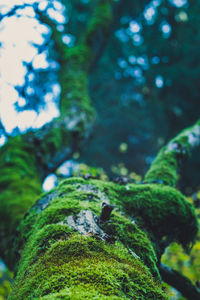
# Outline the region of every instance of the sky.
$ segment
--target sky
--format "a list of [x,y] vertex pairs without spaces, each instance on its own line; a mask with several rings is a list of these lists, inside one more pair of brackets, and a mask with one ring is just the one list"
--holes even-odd
[[[38,55],[37,50],[38,49],[31,44],[42,45],[44,41],[42,34],[48,34],[49,30],[47,27],[39,23],[35,18],[35,13],[32,7],[28,7],[17,11],[17,15],[8,18],[4,17],[0,24],[0,41],[1,45],[0,50],[0,115],[1,121],[5,127],[6,130],[9,134],[16,127],[23,131],[30,127],[37,128],[59,115],[59,111],[53,99],[59,96],[60,90],[58,83],[53,88],[53,95],[47,95],[46,100],[46,107],[38,114],[33,110],[29,110],[17,112],[14,105],[17,102],[19,106],[23,107],[25,100],[18,93],[14,87],[23,85],[26,72],[26,67],[23,63],[23,61],[27,63],[33,61],[33,65],[35,69],[45,69],[48,65],[45,53],[40,54]],[[0,10],[1,14],[4,14],[16,4],[23,4],[27,1],[13,0],[0,0]],[[58,1],[55,1],[55,10],[51,9],[48,13],[60,23],[62,24],[66,21],[62,14],[62,6],[60,6]],[[46,1],[41,1],[40,9],[44,9],[46,5]],[[5,140],[1,136],[0,141],[0,145]],[[26,3],[36,2],[30,0]]]
[[[31,44],[42,45],[44,41],[42,34],[48,34],[49,30],[47,27],[39,23],[35,18],[35,14],[32,7],[28,7],[17,11],[17,15],[8,18],[4,17],[0,24],[0,87],[0,118],[7,132],[10,133],[17,127],[23,132],[28,128],[38,128],[59,115],[59,110],[53,99],[59,97],[60,91],[59,84],[54,84],[52,91],[54,91],[52,95],[46,95],[46,106],[38,114],[33,110],[28,110],[17,112],[14,105],[17,102],[19,106],[25,105],[25,100],[20,96],[14,86],[23,85],[26,72],[26,68],[23,63],[24,60],[26,63],[33,61],[33,65],[35,69],[44,69],[48,67],[48,64],[45,53],[39,54],[37,52],[37,48]],[[63,16],[63,8],[58,1],[54,1],[55,5],[55,10],[50,10],[49,15],[56,20],[60,25],[67,21]],[[20,5],[25,3],[27,1],[13,0],[0,0],[0,13],[3,14],[7,13],[14,5]],[[55,186],[57,179],[55,174],[50,174],[45,180],[43,184],[43,190],[47,191],[51,189]],[[38,7],[42,10],[46,8],[47,1],[40,1],[41,5]],[[6,138],[3,134],[0,138],[0,146],[6,142]],[[66,35],[64,37],[64,43],[71,43],[71,38]],[[36,1],[29,0],[27,3],[31,4]]]

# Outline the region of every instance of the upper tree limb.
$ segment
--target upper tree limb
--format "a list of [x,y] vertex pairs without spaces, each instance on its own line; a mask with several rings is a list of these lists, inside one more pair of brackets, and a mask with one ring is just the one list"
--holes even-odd
[[180,163],[184,161],[185,158],[189,155],[193,148],[197,147],[200,143],[200,120],[196,124],[191,127],[184,130],[173,139],[164,147],[160,151],[145,176],[145,182],[151,182],[155,181],[167,184],[171,186],[176,186],[177,181],[178,177],[178,171]]
[[91,67],[100,55],[107,39],[108,33],[112,26],[112,8],[114,1],[100,1],[94,2],[91,15],[85,30],[79,38],[75,46],[70,48],[63,43],[62,38],[62,33],[58,31],[54,22],[37,10],[40,21],[50,26],[52,33],[52,37],[60,65],[59,76],[59,82],[61,86],[60,105],[60,110],[61,114],[58,119],[46,125],[41,129],[35,132],[29,133],[25,137],[37,150],[42,169],[42,177],[45,177],[49,172],[53,172],[63,161],[70,157],[73,152],[78,150],[91,133],[95,118],[95,113],[89,93],[88,88],[88,78]]

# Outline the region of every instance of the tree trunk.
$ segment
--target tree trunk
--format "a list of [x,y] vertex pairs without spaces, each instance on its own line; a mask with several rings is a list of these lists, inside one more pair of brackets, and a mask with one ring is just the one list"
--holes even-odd
[[[94,299],[118,299],[167,299],[161,288],[161,280],[158,268],[161,256],[165,248],[170,242],[177,241],[187,248],[194,242],[198,228],[196,216],[193,207],[179,191],[165,182],[166,172],[176,174],[178,162],[182,159],[185,152],[180,156],[179,148],[187,147],[188,151],[198,144],[200,135],[199,122],[192,127],[184,131],[162,149],[146,176],[150,182],[138,184],[129,183],[122,185],[115,183],[91,179],[75,178],[67,179],[58,187],[41,197],[32,207],[21,222],[18,230],[19,234],[15,244],[15,250],[21,255],[14,287],[9,299],[80,299],[85,298]],[[155,169],[159,177],[153,177],[151,183],[149,178]],[[158,159],[165,164],[157,164]],[[170,155],[170,164],[166,158]]]
[[[138,193],[137,188],[133,185],[128,186],[131,190],[127,191],[127,186],[121,186],[117,184],[95,180],[85,180],[81,178],[73,178],[64,181],[60,186],[44,196],[32,207],[20,226],[20,236],[18,241],[23,250],[16,279],[10,299],[115,299],[168,299],[161,290],[160,277],[156,264],[158,259],[147,234],[139,228],[135,221],[121,212],[123,204],[130,199],[134,199],[133,195]],[[113,213],[110,203],[115,205]]]

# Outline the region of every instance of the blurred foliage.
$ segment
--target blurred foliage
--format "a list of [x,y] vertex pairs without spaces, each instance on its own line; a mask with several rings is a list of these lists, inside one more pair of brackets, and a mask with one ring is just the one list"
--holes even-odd
[[130,180],[134,182],[140,182],[142,179],[142,177],[134,172],[129,170],[125,165],[125,164],[121,162],[116,165],[112,165],[111,168],[112,173],[116,176],[123,176],[121,177],[125,176]]
[[76,165],[72,173],[72,176],[82,177],[86,177],[87,178],[91,177],[103,180],[107,180],[108,178],[108,177],[102,168],[98,168],[89,166],[83,163],[79,163],[81,164]]
[[[176,134],[183,128],[194,123],[199,116],[199,85],[200,63],[198,59],[200,44],[198,25],[200,6],[200,1],[163,1],[159,0],[149,1],[133,1],[127,0],[123,1],[117,13],[118,17],[114,25],[114,33],[110,38],[106,48],[96,68],[91,70],[90,83],[90,90],[92,99],[98,113],[96,126],[93,138],[88,144],[84,152],[85,161],[90,164],[103,166],[110,175],[110,165],[116,165],[120,160],[131,169],[143,175],[151,163],[160,147]],[[200,157],[196,151],[184,169],[181,186],[185,193],[185,187],[191,186],[194,191],[197,187],[199,180]],[[125,151],[118,151],[119,144],[127,146]],[[175,6],[174,2],[179,4]]]
[[[114,179],[118,177],[125,177],[132,182],[140,182],[142,179],[142,177],[134,172],[129,170],[124,164],[123,162],[111,166],[111,171],[114,177],[110,178],[109,178],[108,174],[101,168],[93,167],[95,166],[90,166],[84,163],[78,163],[74,161],[73,161],[70,166],[71,170],[70,171],[67,175],[63,173],[62,174],[62,169],[58,169],[56,173],[58,177],[58,179],[61,179],[72,176],[90,178],[90,177],[103,180],[107,180]],[[77,157],[77,154],[75,154],[74,158]]]
[[[95,166],[90,166],[84,163],[77,163],[73,162],[71,166],[71,173],[67,174],[67,176],[65,176],[59,169],[56,173],[56,175],[62,179],[63,177],[76,176],[84,177],[88,178],[92,177],[97,179],[106,180],[114,179],[118,177],[125,177],[132,182],[139,182],[142,180],[142,176],[139,175],[134,172],[129,170],[127,166],[122,162],[115,165],[112,165],[111,168],[112,177],[109,177],[108,175],[103,168],[93,167]],[[78,158],[79,157],[78,153],[75,153],[74,158]]]
[[11,287],[13,275],[11,272],[10,273],[1,261],[0,274],[0,300],[8,299],[7,298],[7,297],[11,290]]
[[[200,286],[200,230],[198,236],[198,237],[190,253],[188,254],[184,252],[181,246],[175,243],[170,246],[167,248],[165,253],[162,258],[162,262],[174,269],[178,271],[182,274],[189,278],[193,283],[195,285]],[[198,217],[200,223],[200,190],[195,193],[192,196],[188,197],[188,201],[192,203],[196,206],[196,210]],[[166,285],[167,292],[168,292],[172,300],[173,299],[180,300],[184,299],[177,291]]]

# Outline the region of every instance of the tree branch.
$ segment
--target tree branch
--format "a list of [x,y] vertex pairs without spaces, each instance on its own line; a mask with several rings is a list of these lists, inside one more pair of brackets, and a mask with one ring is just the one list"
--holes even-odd
[[99,0],[94,10],[93,16],[90,22],[89,22],[87,30],[85,34],[85,39],[87,44],[91,49],[94,54],[93,56],[93,60],[91,64],[90,69],[93,67],[101,56],[106,44],[111,31],[112,26],[113,22],[113,9],[114,1],[112,0]]
[[33,149],[30,144],[23,141],[22,137],[19,136],[9,139],[5,146],[1,148],[0,155],[0,213],[0,255],[11,270],[16,259],[13,253],[13,243],[16,236],[16,228],[26,212],[36,200],[41,191],[41,186],[42,182],[40,176],[36,157]]
[[166,283],[172,286],[176,289],[185,297],[189,300],[200,300],[200,289],[195,286],[189,279],[175,270],[174,270],[163,264],[160,264],[159,270],[162,278]]
[[200,120],[195,125],[185,130],[184,130],[173,139],[164,147],[161,150],[152,164],[149,170],[145,176],[145,182],[151,183],[151,182],[155,181],[159,182],[160,181],[166,184],[171,186],[175,186],[177,182],[178,178],[178,171],[179,167],[190,154],[191,151],[200,144]]
[[[50,172],[54,171],[59,165],[72,155],[73,152],[80,148],[82,144],[90,135],[95,119],[95,114],[88,91],[88,75],[90,67],[102,50],[105,44],[104,39],[106,39],[112,20],[111,4],[115,2],[109,0],[99,0],[95,6],[93,15],[85,32],[78,42],[74,47],[70,48],[63,44],[61,32],[57,31],[55,23],[37,9],[35,9],[41,22],[49,25],[52,31],[52,36],[58,56],[58,60],[61,65],[59,73],[59,80],[61,87],[60,107],[61,117],[46,125],[40,130],[28,134],[24,137],[34,148],[37,147],[37,156],[39,157],[42,179]],[[98,38],[100,34],[102,38]]]
[[32,148],[37,149],[35,152],[35,156],[37,157],[37,164],[40,171],[41,178],[42,180],[50,173],[54,172],[63,162],[71,157],[73,153],[79,151],[83,142],[87,139],[91,132],[92,124],[87,119],[84,113],[75,111],[73,115],[73,111],[71,115],[72,116],[68,116],[62,119],[62,118],[57,119],[45,125],[39,130],[29,132],[23,136],[23,140],[30,145],[32,145]]

